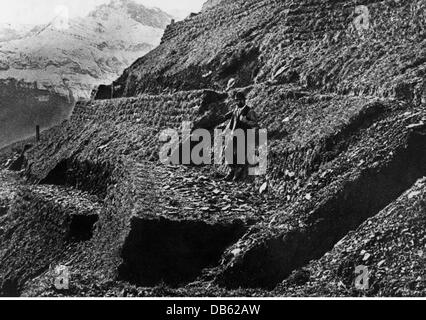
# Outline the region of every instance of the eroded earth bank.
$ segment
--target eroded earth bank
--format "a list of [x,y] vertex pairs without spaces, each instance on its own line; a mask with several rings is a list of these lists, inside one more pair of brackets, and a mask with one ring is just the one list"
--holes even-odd
[[[114,99],[110,99],[110,87],[101,87],[94,101],[77,104],[70,120],[42,134],[41,140],[20,156],[24,142],[2,150],[0,182],[0,294],[8,296],[349,296],[424,296],[426,292],[424,261],[426,257],[426,99],[426,28],[425,2],[421,0],[346,1],[342,0],[224,0],[198,14],[168,26],[160,46],[138,60],[114,82]],[[247,181],[224,182],[224,166],[165,166],[159,162],[159,133],[166,128],[178,129],[183,121],[192,121],[195,128],[215,129],[229,108],[234,91],[244,91],[260,119],[261,127],[268,129],[268,174]],[[62,292],[53,286],[52,273],[59,264],[70,269],[70,289]],[[369,269],[369,287],[362,289],[355,286],[358,265]],[[231,82],[235,89],[226,90]]]

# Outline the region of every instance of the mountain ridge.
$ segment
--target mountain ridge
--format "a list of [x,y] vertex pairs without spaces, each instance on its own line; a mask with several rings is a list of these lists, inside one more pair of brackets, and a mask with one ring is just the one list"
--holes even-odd
[[[62,29],[57,28],[54,21],[43,27],[39,26],[37,32],[31,32],[24,38],[0,43],[0,62],[2,66],[1,79],[14,78],[31,82],[36,81],[41,84],[51,82],[58,92],[68,94],[68,89],[63,87],[61,77],[65,76],[70,80],[75,100],[82,98],[89,99],[92,88],[119,73],[136,58],[143,55],[157,45],[164,29],[172,17],[158,9],[149,9],[130,0],[115,0],[110,3],[97,7],[84,18],[76,18],[69,21],[69,27]],[[82,76],[82,82],[78,83],[78,75]],[[49,68],[49,65],[56,66],[58,70]],[[158,15],[145,21],[152,14]],[[84,79],[87,74],[89,78]]]
[[[171,21],[172,17],[159,9],[149,9],[130,0],[120,0],[99,6],[86,16],[62,21],[59,16],[46,25],[27,27],[13,35],[9,34],[12,38],[7,41],[0,41],[0,85],[8,86],[10,80],[15,79],[18,86],[24,83],[23,91],[28,92],[25,86],[31,86],[35,83],[38,90],[43,90],[51,93],[52,97],[61,96],[67,101],[68,112],[64,114],[69,115],[75,102],[81,100],[89,100],[93,89],[99,85],[113,80],[128,66],[135,60],[151,50],[159,44],[165,26]],[[18,134],[11,132],[1,132],[0,146],[34,133],[33,123],[26,128],[17,127]],[[3,103],[2,108],[8,109],[10,114],[16,114],[25,113],[25,109],[31,110],[30,100],[24,99],[25,103],[17,96],[16,103],[7,98],[8,104]],[[57,124],[59,117],[54,117],[55,121],[43,121],[39,124],[44,128]],[[8,122],[13,123],[17,119],[8,119],[1,117],[0,123]],[[64,116],[63,106],[58,106],[58,115]],[[52,110],[51,106],[46,101],[46,108]],[[3,124],[0,131],[6,130]],[[40,104],[36,99],[33,104]],[[30,96],[38,96],[36,92]]]

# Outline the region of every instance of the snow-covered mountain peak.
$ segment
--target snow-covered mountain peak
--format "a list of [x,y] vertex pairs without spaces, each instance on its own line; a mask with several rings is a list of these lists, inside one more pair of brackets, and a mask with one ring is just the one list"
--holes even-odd
[[99,6],[88,15],[95,18],[100,18],[103,20],[109,20],[118,14],[122,16],[127,16],[133,20],[143,25],[164,29],[169,23],[172,18],[172,16],[168,14],[157,8],[149,8],[135,2],[131,0],[111,0],[111,3],[105,4]]

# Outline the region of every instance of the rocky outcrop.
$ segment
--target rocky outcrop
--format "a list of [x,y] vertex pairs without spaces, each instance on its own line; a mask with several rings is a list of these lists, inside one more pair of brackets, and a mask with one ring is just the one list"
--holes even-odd
[[[242,1],[222,2],[216,9],[169,26],[159,47],[133,64],[117,81],[126,88],[122,95],[130,96],[146,92],[159,93],[165,90],[181,90],[211,88],[224,89],[231,78],[235,79],[237,87],[267,81],[278,84],[293,83],[308,89],[345,94],[360,94],[411,100],[424,100],[424,84],[421,75],[413,71],[424,64],[420,54],[422,38],[425,28],[425,9],[422,1],[367,1],[362,8],[356,1],[343,1],[324,3],[312,0],[300,1]],[[358,22],[361,15],[365,15],[367,24],[361,26]]]
[[83,241],[89,240],[92,236],[94,226],[99,217],[100,207],[93,199],[81,192],[74,192],[70,193],[66,190],[50,186],[26,187],[20,188],[19,179],[8,177],[9,182],[14,180],[14,187],[16,193],[10,202],[7,214],[1,217],[0,224],[1,232],[0,237],[1,241],[0,270],[0,296],[18,296],[25,282],[43,273],[62,259],[69,258],[78,251]]
[[89,14],[89,17],[98,18],[104,20],[108,19],[111,15],[111,11],[123,11],[129,15],[131,19],[142,25],[158,29],[164,29],[170,22],[172,18],[169,14],[157,8],[149,8],[139,4],[131,0],[111,0],[110,3],[101,5]]
[[225,0],[209,0],[207,1],[203,4],[202,11],[205,11],[212,8],[216,6]]
[[[426,244],[424,230],[425,180],[421,179],[416,184],[374,217],[366,221],[355,231],[351,232],[342,239],[338,243],[329,253],[317,261],[312,262],[301,270],[295,271],[290,278],[277,287],[276,294],[286,293],[287,295],[300,296],[372,296],[403,297],[424,296],[425,290],[423,262],[425,257],[424,249]],[[365,290],[355,288],[355,271],[357,267],[368,275],[364,284],[360,280],[360,284],[365,286]],[[303,280],[300,274],[306,274]],[[357,275],[362,275],[361,271]]]

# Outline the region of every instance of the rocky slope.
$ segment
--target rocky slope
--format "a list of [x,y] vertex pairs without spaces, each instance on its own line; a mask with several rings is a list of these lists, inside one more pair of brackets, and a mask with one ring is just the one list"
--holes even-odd
[[[293,83],[307,89],[344,94],[361,94],[382,97],[406,97],[410,99],[421,99],[424,89],[421,73],[423,63],[422,48],[425,17],[424,3],[416,1],[409,5],[404,2],[369,1],[365,3],[367,11],[356,12],[357,3],[341,1],[332,4],[315,1],[264,1],[255,2],[226,1],[203,14],[168,27],[163,38],[163,45],[133,64],[117,81],[124,86],[123,95],[130,96],[143,92],[158,93],[164,90],[173,90],[211,88],[224,89],[232,77],[237,87],[264,82],[279,84]],[[364,14],[367,18],[365,25],[357,22]]]
[[33,25],[18,25],[7,23],[0,23],[0,42],[14,40],[23,38],[31,32],[33,32],[37,30],[37,26]]
[[[306,0],[274,1],[237,0],[222,2],[207,10],[168,27],[159,47],[138,60],[113,83],[115,100],[106,94],[111,88],[101,87],[95,101],[78,104],[69,122],[43,133],[41,142],[28,151],[22,178],[4,173],[3,208],[0,275],[3,294],[44,295],[86,295],[141,296],[174,295],[351,296],[366,295],[377,296],[424,295],[424,273],[420,267],[424,249],[424,212],[423,203],[426,150],[426,124],[424,79],[426,64],[424,59],[425,7],[423,1],[363,1],[331,1]],[[247,92],[249,104],[259,113],[261,127],[268,129],[268,170],[266,175],[238,182],[223,182],[224,166],[164,166],[159,161],[159,134],[166,128],[179,128],[182,121],[192,121],[195,128],[215,129],[230,106],[230,100],[237,89]],[[72,287],[67,291],[58,291],[52,285],[52,271],[48,269],[49,262],[70,267]],[[358,288],[356,269],[361,266],[369,268],[369,287]],[[47,216],[51,222],[41,227],[38,220],[22,213],[32,202],[34,211]],[[73,228],[80,203],[87,209],[77,229]],[[30,239],[23,230],[37,230]],[[60,225],[55,232],[51,230],[53,224]]]
[[[395,201],[374,217],[366,221],[355,232],[351,232],[336,245],[333,250],[317,261],[313,262],[301,270],[293,273],[290,278],[276,289],[277,294],[284,292],[289,295],[310,296],[357,296],[365,294],[371,296],[416,296],[420,297],[425,295],[425,272],[424,268],[426,243],[425,231],[425,179],[422,179]],[[368,267],[369,279],[369,287],[364,293],[353,286],[354,269],[358,266]]]
[[223,1],[225,0],[209,0],[205,2],[202,7],[202,11],[204,11],[212,8],[216,6]]

